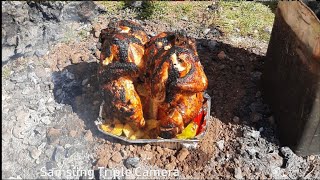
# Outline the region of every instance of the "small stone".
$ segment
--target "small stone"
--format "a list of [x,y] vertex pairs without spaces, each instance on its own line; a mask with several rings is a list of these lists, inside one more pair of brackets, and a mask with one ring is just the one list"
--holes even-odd
[[315,156],[313,155],[311,155],[307,158],[311,161],[315,160]]
[[165,169],[169,170],[173,170],[175,168],[176,164],[172,162],[172,163],[167,164],[165,165]]
[[281,153],[284,157],[289,158],[293,156],[294,154],[290,148],[288,147],[281,147],[280,150]]
[[257,98],[261,97],[261,92],[259,91],[258,90],[255,96]]
[[55,148],[51,145],[47,145],[45,150],[44,151],[45,154],[47,158],[51,158],[54,152]]
[[57,144],[59,141],[59,139],[61,135],[60,129],[50,128],[47,132],[47,136],[49,144]]
[[92,28],[94,32],[95,31],[100,31],[101,29],[101,24],[97,23],[95,23]]
[[24,137],[23,133],[21,132],[23,131],[22,127],[16,126],[15,126],[12,131],[13,136],[19,139],[23,139]]
[[142,160],[148,160],[152,159],[153,155],[153,153],[149,151],[141,151],[139,154]]
[[74,64],[81,62],[80,61],[81,54],[77,53],[73,54],[71,56],[71,63]]
[[136,8],[142,8],[143,6],[143,1],[132,1],[131,3],[131,7]]
[[65,156],[65,149],[61,146],[57,146],[54,151],[53,153],[53,157],[52,155],[54,161],[57,162],[62,162]]
[[186,164],[183,165],[183,170],[184,172],[188,172],[189,168],[190,167]]
[[54,169],[56,169],[58,167],[56,163],[57,162],[50,161],[45,163],[47,164],[45,166],[48,171]]
[[237,179],[243,179],[242,172],[240,168],[241,167],[237,167],[236,169],[235,167],[235,173],[234,177]]
[[15,75],[17,76],[13,76],[10,80],[14,82],[19,83],[25,82],[26,78],[27,80],[27,75],[21,75],[23,76],[19,75]]
[[104,157],[102,158],[101,158],[97,161],[96,166],[99,167],[106,167],[108,165],[109,159],[110,158]]
[[203,32],[205,36],[207,34],[212,30],[210,28],[206,28],[206,30],[205,28]]
[[30,154],[33,159],[38,159],[42,152],[36,148],[32,148],[30,151]]
[[89,80],[88,78],[84,79],[82,82],[82,86],[86,85]]
[[144,146],[144,150],[149,151],[151,150],[151,145],[147,144]]
[[71,137],[75,137],[77,135],[77,131],[73,130],[72,129],[69,133],[69,134]]
[[75,75],[72,73],[68,71],[66,73],[66,77],[71,80],[75,79]]
[[156,146],[158,147],[156,149],[158,153],[162,155],[164,151],[163,150],[160,146]]
[[189,18],[187,16],[183,16],[181,19],[181,20],[188,21],[189,21]]
[[177,158],[175,156],[171,155],[169,158],[170,163],[171,162],[175,162]]
[[77,148],[76,148],[73,146],[69,144],[65,144],[64,147],[66,149],[66,153],[65,157],[68,158],[70,157],[77,152]]
[[251,137],[256,139],[260,137],[260,132],[259,131],[251,130],[246,130],[244,133],[244,137]]
[[53,106],[48,105],[47,110],[51,113],[53,113],[55,111],[55,107]]
[[260,127],[259,130],[260,133],[264,131],[264,128],[262,127]]
[[264,29],[264,33],[265,32],[269,34],[271,34],[272,30],[272,27],[265,27]]
[[189,150],[186,148],[182,148],[179,152],[177,156],[177,159],[181,162],[186,159],[186,158],[189,154]]
[[254,156],[256,155],[257,151],[256,149],[252,148],[247,148],[246,151],[247,151],[249,155]]
[[116,151],[120,151],[121,147],[121,144],[117,143],[118,144],[114,144],[114,150]]
[[28,112],[22,111],[18,111],[16,115],[17,119],[18,122],[25,123],[28,119],[30,115],[30,113]]
[[136,168],[140,160],[138,157],[134,157],[132,158],[127,158],[124,163],[125,167],[129,169],[130,168]]
[[94,37],[99,38],[100,34],[100,31],[96,31],[95,33],[94,31]]
[[123,157],[127,157],[128,155],[127,151],[123,149],[121,149],[120,152],[122,156]]
[[129,145],[129,150],[133,152],[134,150],[135,152],[135,147],[133,145]]
[[30,91],[30,88],[26,88],[22,90],[21,94],[25,95],[30,93],[31,89]]
[[259,32],[259,31],[255,29],[253,32],[254,34],[258,34]]
[[93,140],[92,132],[91,131],[87,131],[85,135],[84,134],[84,139],[87,141],[92,142]]
[[54,100],[51,96],[47,101],[47,103],[50,103],[54,101]]
[[218,43],[216,42],[218,41],[212,40],[211,39],[208,43],[208,47],[212,50],[214,50],[216,47]]
[[240,122],[240,118],[236,116],[233,118],[233,122],[238,123]]
[[48,116],[44,116],[46,117],[43,117],[40,119],[42,123],[46,124],[44,125],[49,125],[51,122],[50,117]]
[[89,61],[90,58],[88,54],[84,54],[81,56],[81,60],[85,62]]
[[107,167],[111,169],[112,169],[116,167],[118,163],[116,163],[113,161],[108,161]]
[[226,58],[226,55],[224,51],[220,51],[222,52],[219,52],[218,57],[221,61],[222,60]]
[[95,54],[96,58],[98,58],[99,60],[101,52],[98,50],[96,50]]
[[216,142],[217,146],[221,152],[222,150],[223,152],[224,146],[224,140],[221,140]]
[[122,161],[122,156],[120,152],[116,152],[112,155],[111,159],[115,162],[118,163]]

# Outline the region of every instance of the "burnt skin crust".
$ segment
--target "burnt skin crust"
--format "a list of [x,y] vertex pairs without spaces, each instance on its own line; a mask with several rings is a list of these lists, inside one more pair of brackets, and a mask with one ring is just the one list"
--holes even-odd
[[101,77],[102,77],[101,81],[103,81],[100,83],[106,83],[106,82],[118,79],[120,77],[128,76],[131,77],[137,77],[139,72],[138,66],[133,63],[127,62],[128,63],[117,62],[113,62],[115,63],[111,63],[104,67],[102,68],[106,69],[102,71]]
[[105,56],[103,57],[108,57],[112,54],[111,53],[110,49],[111,45],[115,45],[118,47],[119,51],[119,61],[122,62],[128,62],[128,52],[129,44],[131,43],[135,43],[139,45],[143,46],[141,40],[131,35],[121,33],[113,35],[110,37],[104,37],[102,47],[102,51],[101,53]]
[[142,46],[142,42],[137,38],[136,37],[125,34],[115,34],[112,43],[118,46],[119,48],[119,57],[120,55],[119,61],[122,62],[128,62],[128,51],[129,45],[130,43],[134,43],[138,44]]

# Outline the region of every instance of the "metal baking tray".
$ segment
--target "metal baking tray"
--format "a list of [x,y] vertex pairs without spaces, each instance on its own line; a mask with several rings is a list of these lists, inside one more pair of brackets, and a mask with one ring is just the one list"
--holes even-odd
[[96,125],[99,131],[106,135],[123,141],[128,143],[135,144],[147,144],[145,143],[151,144],[155,144],[160,145],[165,143],[167,147],[168,146],[177,146],[177,143],[184,146],[188,147],[192,146],[195,147],[199,141],[203,138],[207,130],[208,125],[210,120],[211,120],[210,116],[211,102],[211,97],[206,93],[204,93],[204,101],[203,105],[202,110],[206,112],[203,123],[205,123],[205,127],[204,131],[195,136],[193,139],[179,139],[175,138],[169,139],[160,138],[154,139],[139,139],[131,140],[127,138],[124,136],[119,136],[103,131],[100,127],[100,126],[103,122],[104,121],[102,117],[103,112],[104,100],[100,106],[100,110],[98,119],[95,122]]

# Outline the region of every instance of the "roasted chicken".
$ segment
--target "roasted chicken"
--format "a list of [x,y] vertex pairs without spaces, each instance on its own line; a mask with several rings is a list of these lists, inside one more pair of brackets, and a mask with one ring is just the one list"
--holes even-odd
[[144,107],[145,117],[158,119],[160,122],[160,136],[164,138],[170,138],[174,137],[183,130],[186,125],[199,113],[203,103],[203,93],[208,85],[208,81],[198,57],[195,44],[195,40],[188,37],[183,33],[161,33],[157,36],[153,37],[146,45],[146,52],[144,58],[144,62],[146,62],[146,66],[144,74],[145,86],[145,92],[140,94],[144,94],[148,107]]
[[[139,132],[145,130],[152,130],[154,134],[151,136],[155,139],[158,135],[164,138],[173,138],[183,130],[198,114],[203,104],[203,93],[208,85],[208,81],[199,60],[194,39],[187,37],[185,33],[181,32],[176,33],[170,32],[164,32],[148,40],[148,36],[143,30],[140,25],[131,21],[112,21],[107,28],[102,30],[99,39],[102,44],[101,54],[100,58],[99,77],[104,95],[105,104],[104,110],[111,120],[119,121],[124,124],[125,134],[129,138],[132,126],[134,131]],[[115,128],[116,134],[121,133],[121,128]],[[133,139],[140,136],[136,135]],[[147,123],[144,119],[148,119]]]
[[101,48],[100,65],[98,72],[104,96],[105,105],[104,109],[107,115],[112,119],[116,119],[122,122],[131,122],[133,127],[140,128],[146,124],[143,115],[142,106],[140,98],[136,91],[135,84],[139,84],[140,80],[140,74],[145,70],[145,64],[142,58],[145,50],[144,46],[148,40],[148,37],[140,25],[131,21],[123,20],[121,21],[116,21],[110,22],[107,28],[102,30],[100,36],[99,40],[102,44]]

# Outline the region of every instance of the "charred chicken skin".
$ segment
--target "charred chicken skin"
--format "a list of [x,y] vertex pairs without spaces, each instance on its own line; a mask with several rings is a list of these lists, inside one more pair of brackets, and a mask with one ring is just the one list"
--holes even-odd
[[140,25],[131,21],[123,20],[116,22],[110,22],[107,28],[102,30],[100,36],[99,40],[102,44],[101,48],[100,65],[98,72],[98,75],[100,79],[101,87],[104,93],[105,106],[104,109],[107,114],[114,119],[124,122],[129,122],[139,128],[145,125],[140,97],[136,91],[135,84],[139,83],[140,73],[144,71],[145,67],[145,64],[142,58],[145,50],[144,45],[148,41],[148,37]]
[[162,33],[157,36],[152,38],[146,45],[146,52],[144,57],[146,64],[146,69],[144,74],[145,80],[146,97],[149,97],[148,102],[148,109],[144,107],[145,114],[149,117],[158,119],[160,122],[160,136],[164,138],[170,138],[174,137],[183,130],[185,126],[194,118],[198,115],[203,103],[203,93],[208,85],[208,81],[198,57],[194,40],[181,33]]

